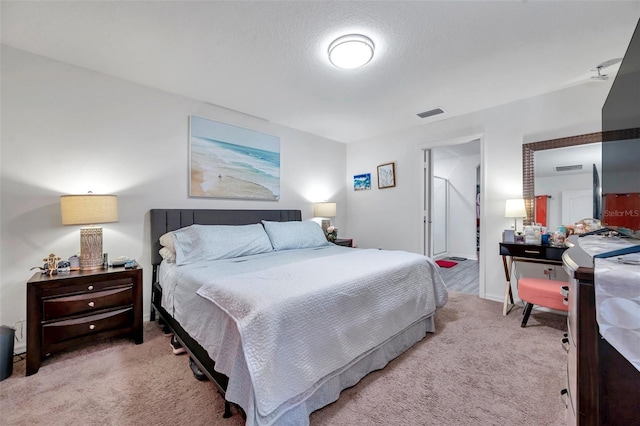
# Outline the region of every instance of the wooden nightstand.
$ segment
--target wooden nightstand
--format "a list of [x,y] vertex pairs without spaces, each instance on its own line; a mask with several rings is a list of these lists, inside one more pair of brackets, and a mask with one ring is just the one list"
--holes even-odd
[[26,376],[38,373],[43,357],[66,348],[95,340],[124,335],[129,335],[137,345],[143,343],[142,310],[142,269],[109,268],[100,270],[63,273],[51,276],[40,273],[35,273],[27,283],[27,343]]
[[348,247],[352,247],[352,244],[353,240],[351,239],[336,239],[333,243],[340,246]]

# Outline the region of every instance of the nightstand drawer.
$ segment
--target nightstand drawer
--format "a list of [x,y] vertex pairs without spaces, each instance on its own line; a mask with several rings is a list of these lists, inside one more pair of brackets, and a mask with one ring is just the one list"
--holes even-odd
[[126,327],[130,327],[133,320],[133,307],[112,311],[80,318],[65,320],[43,325],[42,330],[42,353],[50,352],[56,344],[83,337],[97,334],[114,329]]
[[133,286],[128,286],[109,290],[79,294],[71,296],[62,297],[47,299],[43,300],[43,319],[48,320],[55,319],[78,314],[95,311],[108,308],[131,305],[133,301]]
[[59,295],[68,295],[76,293],[96,292],[116,287],[129,286],[133,285],[133,280],[130,278],[123,278],[121,279],[116,279],[97,281],[99,280],[91,281],[87,280],[87,283],[77,284],[63,285],[52,287],[47,287],[42,289],[42,297],[51,297]]

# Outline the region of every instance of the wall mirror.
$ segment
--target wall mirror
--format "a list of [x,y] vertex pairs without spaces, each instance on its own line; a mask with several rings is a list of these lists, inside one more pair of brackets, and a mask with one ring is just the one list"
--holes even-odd
[[[582,147],[586,150],[592,150],[592,158],[600,152],[600,162],[596,159],[582,162],[583,171],[588,174],[588,162],[593,161],[594,167],[601,167],[593,172],[591,186],[588,181],[581,184],[584,192],[591,191],[592,195],[585,200],[577,200],[576,205],[590,203],[592,214],[583,213],[585,218],[590,217],[602,220],[604,196],[607,191],[613,195],[632,195],[637,193],[637,179],[638,173],[637,160],[640,149],[640,128],[636,127],[622,130],[612,130],[537,142],[522,144],[523,168],[523,195],[527,212],[524,224],[531,224],[535,222],[535,197],[542,194],[536,189],[536,153],[545,153],[541,157],[547,166],[573,166],[581,162],[577,160],[582,154],[572,153],[576,161],[569,160],[560,153],[572,147]],[[548,229],[554,229],[557,225],[573,223],[580,218],[565,214],[566,200],[555,200],[556,207],[560,213],[551,218],[552,222],[547,224]],[[563,158],[562,163],[550,160],[557,154],[559,158]],[[569,181],[570,175],[565,173],[565,180]],[[616,222],[611,225],[627,226]],[[610,216],[603,224],[613,220]],[[576,210],[586,212],[584,207]],[[608,205],[607,209],[615,208]]]
[[[579,205],[584,206],[585,196],[588,202],[592,203],[591,213],[599,212],[599,205],[600,197],[594,194],[594,180],[601,178],[600,165],[602,136],[601,131],[587,134],[523,144],[522,149],[523,173],[523,192],[527,213],[524,224],[534,224],[534,216],[535,196],[548,194],[537,193],[536,184],[538,178],[538,186],[545,192],[551,192],[546,189],[554,187],[554,182],[564,181],[566,191],[575,193],[574,201],[564,200],[574,209],[580,209]],[[556,191],[548,201],[548,218],[547,225],[551,230],[562,223],[564,213],[565,219],[571,215],[570,209],[565,208],[563,213],[562,200],[557,193],[561,185],[556,185]],[[595,174],[590,163],[595,165],[597,169]],[[599,215],[589,214],[584,217],[594,217]],[[536,176],[536,167],[538,171],[539,177]],[[580,211],[585,211],[583,206]],[[576,168],[580,165],[581,169]]]

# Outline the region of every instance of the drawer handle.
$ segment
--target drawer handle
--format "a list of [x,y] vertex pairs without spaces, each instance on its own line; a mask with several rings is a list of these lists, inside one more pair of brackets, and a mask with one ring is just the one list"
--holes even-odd
[[94,286],[93,285],[89,285],[88,288],[88,290],[93,290],[94,288]]
[[569,340],[568,335],[566,332],[562,340],[562,345],[564,350],[568,353],[570,348],[569,347]]
[[92,301],[88,303],[89,308],[90,307],[94,307],[95,305],[96,304]]
[[569,389],[565,388],[561,390],[560,394],[562,403],[565,405],[565,408],[568,408],[569,404],[568,397],[568,390]]
[[533,254],[540,254],[540,251],[532,250],[526,250],[525,248],[524,252],[526,253]]
[[90,326],[89,324],[89,329],[92,330],[93,330],[97,327],[93,324],[91,324]]
[[568,298],[566,297],[564,298],[563,299],[563,303],[566,307],[567,306],[569,305],[568,300]]
[[560,292],[563,296],[568,297],[569,293],[569,286],[562,286]]

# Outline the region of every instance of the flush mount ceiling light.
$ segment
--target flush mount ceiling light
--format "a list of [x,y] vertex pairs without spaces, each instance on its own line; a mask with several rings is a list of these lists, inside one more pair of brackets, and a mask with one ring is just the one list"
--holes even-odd
[[371,39],[365,36],[356,34],[351,34],[340,37],[332,42],[329,47],[328,53],[330,62],[337,67],[347,69],[357,68],[365,65],[372,59],[375,47]]

